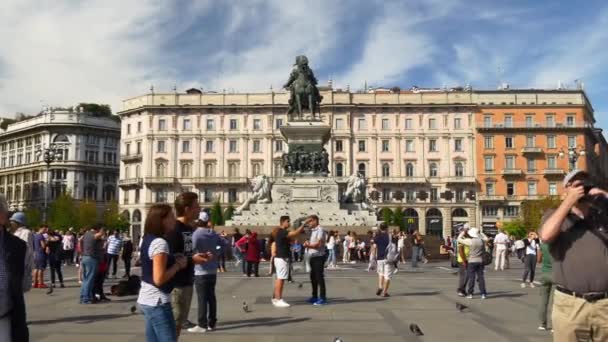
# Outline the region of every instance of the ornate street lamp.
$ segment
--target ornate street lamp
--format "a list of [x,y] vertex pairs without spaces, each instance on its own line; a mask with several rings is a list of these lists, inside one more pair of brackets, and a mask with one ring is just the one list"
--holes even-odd
[[46,165],[46,181],[44,193],[44,201],[43,222],[47,223],[48,204],[48,200],[50,183],[50,164],[55,161],[59,159],[59,154],[56,150],[57,146],[53,146],[36,151],[36,153],[42,157],[42,159]]
[[[569,163],[569,171],[573,171],[576,167],[576,163],[579,157],[584,156],[585,156],[586,152],[585,151],[582,147],[568,147],[568,153],[567,151]],[[559,156],[561,158],[563,158],[566,154],[563,149],[560,149]]]

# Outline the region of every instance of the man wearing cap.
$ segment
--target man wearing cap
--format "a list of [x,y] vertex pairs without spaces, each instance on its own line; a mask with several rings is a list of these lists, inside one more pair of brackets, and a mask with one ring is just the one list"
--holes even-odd
[[26,243],[26,251],[23,282],[23,290],[26,292],[30,290],[32,286],[32,274],[34,259],[33,244],[34,240],[32,231],[26,228],[25,215],[21,212],[15,212],[10,219],[9,232],[22,240]]
[[485,249],[485,244],[488,240],[488,238],[476,228],[470,228],[467,232],[468,238],[463,231],[458,238],[458,243],[469,247],[469,254],[467,262],[468,292],[467,298],[472,299],[473,297],[475,283],[478,279],[480,293],[482,299],[485,299],[487,294],[485,285],[484,270],[484,266],[482,256]]
[[9,225],[8,212],[8,207],[5,196],[0,193],[0,341],[29,341],[29,334],[26,319],[26,311],[23,291],[24,293],[23,281],[25,270],[25,263],[27,252],[26,243],[19,238],[9,233],[6,227]]
[[547,211],[542,219],[539,232],[541,240],[549,244],[549,251],[553,259],[553,279],[555,286],[552,318],[554,333],[554,341],[575,341],[581,339],[597,341],[608,341],[608,335],[608,272],[608,235],[603,221],[606,217],[605,209],[608,193],[592,185],[590,177],[584,170],[574,170],[565,176],[563,183],[565,189],[562,202],[557,208]]

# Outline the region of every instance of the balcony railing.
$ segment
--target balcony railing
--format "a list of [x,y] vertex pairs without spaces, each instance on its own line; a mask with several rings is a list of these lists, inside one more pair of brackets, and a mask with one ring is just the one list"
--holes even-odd
[[511,175],[516,176],[524,174],[522,173],[524,172],[520,169],[514,168],[510,168],[508,169],[503,169],[502,171],[502,175],[506,175],[504,176]]
[[146,177],[145,179],[145,183],[148,184],[171,184],[175,183],[175,178],[173,177]]
[[193,183],[198,184],[247,184],[249,180],[245,177],[195,177],[197,178],[193,178]]
[[411,183],[426,183],[428,178],[424,177],[371,177],[370,180],[371,183],[390,183],[394,184]]
[[590,128],[593,126],[589,124],[577,124],[557,123],[548,123],[544,122],[540,123],[529,123],[521,121],[523,122],[505,123],[496,123],[489,125],[483,124],[478,128],[481,130],[499,130],[522,129],[573,129]]
[[476,183],[476,178],[472,176],[451,176],[447,178],[447,183],[460,184],[471,184]]
[[524,153],[542,153],[543,151],[544,150],[540,147],[524,147],[521,152]]
[[143,181],[142,178],[130,178],[128,179],[120,179],[118,182],[119,186],[122,187],[133,187],[142,186]]
[[478,195],[478,199],[481,201],[500,201],[505,200],[505,197],[506,196],[481,194],[482,195]]
[[558,169],[552,168],[554,169],[547,169],[543,170],[544,175],[564,175],[565,173],[566,172],[562,169]]
[[143,155],[141,154],[130,154],[128,155],[121,155],[121,160],[124,162],[142,161]]

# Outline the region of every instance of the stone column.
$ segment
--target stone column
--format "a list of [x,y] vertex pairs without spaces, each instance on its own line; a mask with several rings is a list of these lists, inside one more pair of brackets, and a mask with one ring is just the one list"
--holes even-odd
[[446,206],[448,207],[443,208],[443,237],[451,236],[452,222],[452,213],[453,207],[450,205]]
[[427,208],[423,206],[418,208],[419,210],[419,217],[418,228],[421,234],[424,235],[426,234],[426,210]]

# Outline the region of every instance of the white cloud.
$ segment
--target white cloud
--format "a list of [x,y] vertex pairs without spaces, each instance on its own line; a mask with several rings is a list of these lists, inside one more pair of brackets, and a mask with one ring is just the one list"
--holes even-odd
[[69,106],[81,101],[109,103],[118,111],[122,98],[141,93],[152,83],[162,83],[168,72],[156,63],[159,47],[165,38],[189,25],[192,19],[185,15],[176,25],[163,31],[158,28],[170,18],[171,8],[155,1],[142,1],[132,2],[97,0],[75,5],[72,1],[52,2],[52,6],[35,1],[20,1],[4,4],[0,17],[0,54],[3,58],[0,69],[0,113],[11,114],[17,111],[36,112],[41,108],[41,102],[53,106]]

